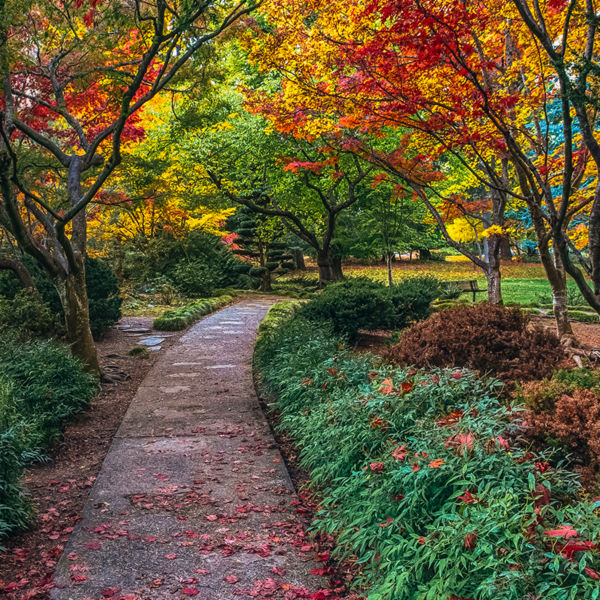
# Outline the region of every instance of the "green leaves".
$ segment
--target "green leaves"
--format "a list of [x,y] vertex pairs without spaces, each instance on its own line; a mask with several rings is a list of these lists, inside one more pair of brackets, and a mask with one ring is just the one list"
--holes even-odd
[[[352,354],[326,324],[313,325],[299,313],[260,339],[255,359],[264,390],[278,399],[282,427],[300,449],[300,462],[311,474],[312,487],[319,491],[322,509],[313,524],[317,530],[337,536],[339,556],[356,558],[363,567],[356,584],[366,586],[369,599],[420,600],[427,598],[470,598],[520,600],[529,594],[533,597],[592,599],[598,584],[592,576],[600,567],[598,552],[592,548],[575,552],[573,563],[561,542],[553,544],[542,531],[577,522],[578,540],[600,544],[600,519],[590,502],[565,503],[557,499],[574,498],[578,489],[571,474],[558,468],[539,473],[533,465],[545,457],[531,456],[514,441],[521,427],[517,407],[507,406],[496,397],[497,381],[480,379],[468,371],[438,370],[432,372],[390,368],[371,356]],[[552,491],[550,503],[536,501],[540,485]],[[393,384],[393,393],[381,384],[389,379]],[[510,444],[510,452],[498,441],[500,437]]]

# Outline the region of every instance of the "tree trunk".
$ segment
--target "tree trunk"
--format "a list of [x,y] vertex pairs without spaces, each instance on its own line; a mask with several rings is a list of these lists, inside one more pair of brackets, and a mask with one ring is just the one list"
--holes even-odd
[[388,254],[386,258],[387,268],[388,282],[388,284],[391,288],[393,285],[393,277],[392,262],[392,258],[393,258],[392,254]]
[[488,289],[488,302],[492,304],[502,304],[503,301],[501,287],[501,280],[500,259],[499,257],[501,245],[501,236],[497,235],[493,235],[486,239],[486,245],[488,256],[485,272]]
[[428,249],[421,249],[420,251],[419,249],[419,254],[420,260],[431,260],[432,258],[432,254],[430,250]]
[[342,260],[340,255],[334,255],[331,260],[332,267],[333,281],[340,281],[343,279]]
[[488,290],[488,301],[489,303],[498,305],[503,303],[501,288],[501,273],[499,268],[490,268],[486,271],[486,275]]
[[81,360],[87,371],[100,376],[100,368],[97,356],[96,349],[90,327],[89,308],[85,277],[85,266],[82,260],[78,260],[78,272],[61,278],[55,282],[64,312],[67,341],[70,346],[72,354]]
[[306,270],[306,268],[303,251],[297,249],[293,251],[294,256],[294,260],[296,267],[297,270],[304,271]]
[[317,263],[319,271],[319,283],[320,287],[325,287],[329,283],[335,280],[334,278],[332,262],[330,253],[327,251],[319,250],[317,253]]
[[512,254],[509,237],[502,235],[499,241],[499,256],[502,258],[500,259],[509,260],[512,258]]
[[568,317],[567,296],[566,274],[558,253],[555,253],[553,257],[547,249],[540,248],[540,256],[552,289],[553,299],[553,310],[556,322],[558,336],[562,338],[565,337],[573,337],[574,333]]
[[260,276],[261,282],[261,291],[266,292],[272,291],[271,272],[267,266],[268,259],[267,256],[267,248],[265,244],[259,243],[259,259],[261,268],[264,269]]

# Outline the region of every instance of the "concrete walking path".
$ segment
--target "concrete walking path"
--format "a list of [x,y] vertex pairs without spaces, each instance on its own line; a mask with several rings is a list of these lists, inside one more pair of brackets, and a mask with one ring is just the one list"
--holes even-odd
[[114,440],[76,528],[56,570],[52,600],[82,600],[108,598],[127,600],[194,598],[198,600],[232,600],[242,598],[309,598],[311,593],[328,586],[324,578],[309,572],[324,565],[314,562],[289,476],[253,389],[251,362],[257,327],[274,299],[258,297],[233,305],[198,322],[158,360],[139,389]]

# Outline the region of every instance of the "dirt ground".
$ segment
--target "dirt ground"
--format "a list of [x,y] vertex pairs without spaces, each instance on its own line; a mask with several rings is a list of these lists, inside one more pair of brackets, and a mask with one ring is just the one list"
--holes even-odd
[[[161,352],[150,352],[144,357],[130,357],[127,352],[143,337],[115,327],[97,344],[101,365],[106,378],[97,397],[88,410],[67,426],[62,440],[50,450],[47,462],[35,465],[27,471],[25,482],[37,515],[30,529],[4,543],[6,550],[0,553],[0,598],[8,600],[46,600],[49,596],[50,585],[56,564],[69,537],[80,517],[81,511],[112,440],[141,382]],[[119,324],[133,328],[151,328],[152,319],[143,317],[125,317]],[[171,334],[162,344],[162,351],[177,341],[181,334]]]

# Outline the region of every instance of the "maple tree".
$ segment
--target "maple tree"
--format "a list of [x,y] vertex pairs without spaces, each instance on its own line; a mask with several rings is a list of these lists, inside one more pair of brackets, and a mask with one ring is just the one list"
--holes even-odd
[[[458,5],[449,10],[447,3],[437,0],[392,2],[388,0],[304,3],[289,0],[263,6],[268,26],[256,25],[247,42],[251,58],[266,72],[276,72],[283,80],[281,91],[262,89],[249,95],[250,101],[281,130],[299,135],[330,135],[401,181],[428,207],[447,241],[486,272],[491,301],[501,300],[499,254],[506,245],[505,210],[511,202],[524,204],[530,214],[544,266],[553,289],[558,329],[563,335],[571,332],[566,309],[566,266],[594,307],[584,276],[577,277],[572,255],[586,264],[583,255],[572,252],[570,222],[591,209],[598,172],[587,146],[593,143],[595,77],[593,46],[596,18],[579,2],[477,2]],[[477,208],[491,215],[487,238],[489,263],[482,261],[451,236],[444,221],[445,208],[471,213],[468,206],[476,190],[487,205]],[[385,150],[371,139],[388,137],[391,130],[404,133],[403,142]],[[545,36],[548,58],[540,54],[533,30],[537,27],[537,38]],[[579,102],[578,124],[576,128],[569,111]],[[579,72],[579,83],[560,84],[561,76],[575,79]],[[458,182],[449,186],[458,169],[463,172]],[[552,55],[551,48],[562,47],[562,56]],[[587,270],[592,279],[595,271],[590,263]],[[593,260],[591,233],[589,255]]]
[[286,229],[311,247],[316,255],[321,284],[342,279],[341,258],[336,251],[336,232],[340,216],[360,200],[364,186],[372,176],[373,168],[357,157],[337,149],[319,140],[298,140],[268,131],[268,122],[244,110],[239,104],[239,99],[235,98],[219,110],[214,112],[207,121],[199,122],[195,130],[189,130],[187,136],[181,143],[188,148],[189,156],[204,168],[207,194],[213,194],[219,202],[235,206],[243,206],[267,217],[275,217]]
[[185,67],[200,68],[210,59],[211,42],[257,7],[253,2],[165,1],[118,3],[101,0],[28,1],[0,0],[0,68],[2,80],[0,167],[0,223],[24,252],[33,256],[52,277],[64,307],[67,336],[74,354],[81,358],[91,371],[99,372],[98,363],[89,326],[88,304],[85,292],[86,210],[97,198],[105,183],[122,160],[121,141],[139,138],[144,134],[138,111],[167,86],[175,86]]
[[[174,141],[170,129],[174,99],[165,94],[155,98],[140,111],[145,133],[143,139],[125,140],[122,150],[123,162],[99,196],[97,203],[87,214],[89,251],[106,257],[112,249],[122,251],[129,246],[142,248],[152,239],[163,234],[181,240],[191,232],[200,230],[218,236],[223,236],[226,221],[236,210],[231,208],[211,208],[203,205],[205,186],[197,183],[204,172],[200,166],[190,161]],[[184,100],[178,103],[185,105]]]

